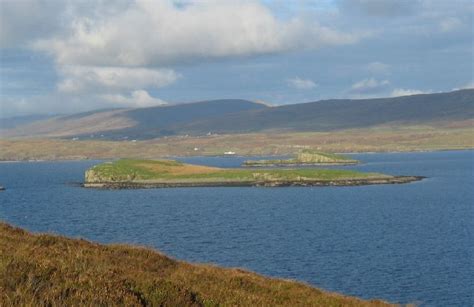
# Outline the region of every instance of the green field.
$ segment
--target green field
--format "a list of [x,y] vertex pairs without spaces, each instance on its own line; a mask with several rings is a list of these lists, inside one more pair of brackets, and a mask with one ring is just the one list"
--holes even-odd
[[294,181],[315,180],[328,181],[378,178],[391,177],[377,173],[366,173],[349,170],[319,169],[262,169],[258,170],[250,169],[227,169],[187,164],[171,160],[147,160],[123,159],[112,162],[108,162],[95,166],[86,172],[86,182],[114,182],[167,181],[196,181],[200,182],[231,181],[251,182],[256,181]]

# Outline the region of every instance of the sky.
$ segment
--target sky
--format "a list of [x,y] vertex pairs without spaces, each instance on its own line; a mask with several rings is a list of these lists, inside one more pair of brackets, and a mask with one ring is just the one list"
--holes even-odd
[[224,98],[241,98],[276,105],[305,102],[334,98],[375,98],[441,92],[474,87],[474,21],[474,2],[467,0],[280,0],[155,0],[0,0],[0,118],[33,114],[61,114],[108,108],[141,107]]

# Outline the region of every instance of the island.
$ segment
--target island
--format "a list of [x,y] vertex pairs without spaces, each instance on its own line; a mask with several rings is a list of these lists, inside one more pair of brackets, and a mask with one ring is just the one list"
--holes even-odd
[[258,160],[249,160],[244,162],[242,166],[249,167],[264,167],[287,166],[322,166],[320,165],[328,166],[332,165],[337,166],[358,164],[360,161],[352,159],[346,157],[342,155],[317,151],[309,149],[305,149],[297,154],[295,158],[289,159]]
[[80,239],[73,239],[47,234],[33,234],[0,221],[0,305],[13,306],[189,306],[394,306],[379,300],[367,301],[321,290],[300,282],[266,277],[252,272],[236,268],[221,268],[214,265],[194,264],[176,260],[152,249],[121,244],[104,245]]
[[298,186],[350,186],[376,184],[398,184],[421,180],[422,176],[394,176],[377,173],[368,173],[351,170],[321,169],[315,168],[283,169],[243,169],[221,168],[198,165],[188,164],[172,160],[148,160],[122,159],[111,162],[106,162],[95,166],[85,171],[85,178],[84,187],[89,188],[122,189],[145,188],[188,187],[250,186],[265,187]]

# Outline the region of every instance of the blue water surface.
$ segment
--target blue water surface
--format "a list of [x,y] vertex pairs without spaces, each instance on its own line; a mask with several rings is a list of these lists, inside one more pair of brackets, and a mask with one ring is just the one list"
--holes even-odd
[[[84,171],[99,161],[61,162],[0,163],[0,184],[8,189],[0,194],[0,220],[34,231],[50,232],[102,242],[125,242],[153,247],[180,259],[249,269],[266,275],[300,280],[325,289],[366,298],[378,298],[399,303],[415,303],[428,306],[472,306],[474,290],[474,201],[473,182],[474,151],[452,151],[448,152],[359,154],[352,157],[362,160],[363,164],[344,168],[400,175],[420,175],[429,177],[421,182],[399,185],[381,185],[354,187],[302,187],[268,188],[227,187],[215,188],[178,188],[143,190],[101,190],[85,189],[73,184],[82,181]],[[181,159],[188,162],[236,168],[246,157],[196,157]]]

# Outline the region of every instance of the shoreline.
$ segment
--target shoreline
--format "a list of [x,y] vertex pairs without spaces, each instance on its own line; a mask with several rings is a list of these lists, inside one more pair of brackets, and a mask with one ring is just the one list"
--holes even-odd
[[[353,155],[360,154],[384,154],[407,153],[434,153],[438,152],[461,151],[474,151],[474,148],[462,148],[460,149],[447,149],[425,150],[390,151],[363,151],[339,152],[335,152],[335,154]],[[272,155],[235,155],[231,156],[225,155],[184,155],[180,156],[172,155],[168,155],[158,156],[152,159],[189,158],[215,158],[219,157],[226,158],[236,158],[259,157],[281,157],[292,156],[289,154],[280,154]],[[122,157],[110,157],[106,158],[92,157],[94,158],[76,159],[42,159],[34,160],[36,159],[22,160],[0,160],[0,164],[5,163],[28,163],[51,162],[68,162],[91,161],[95,161],[116,160]]]

